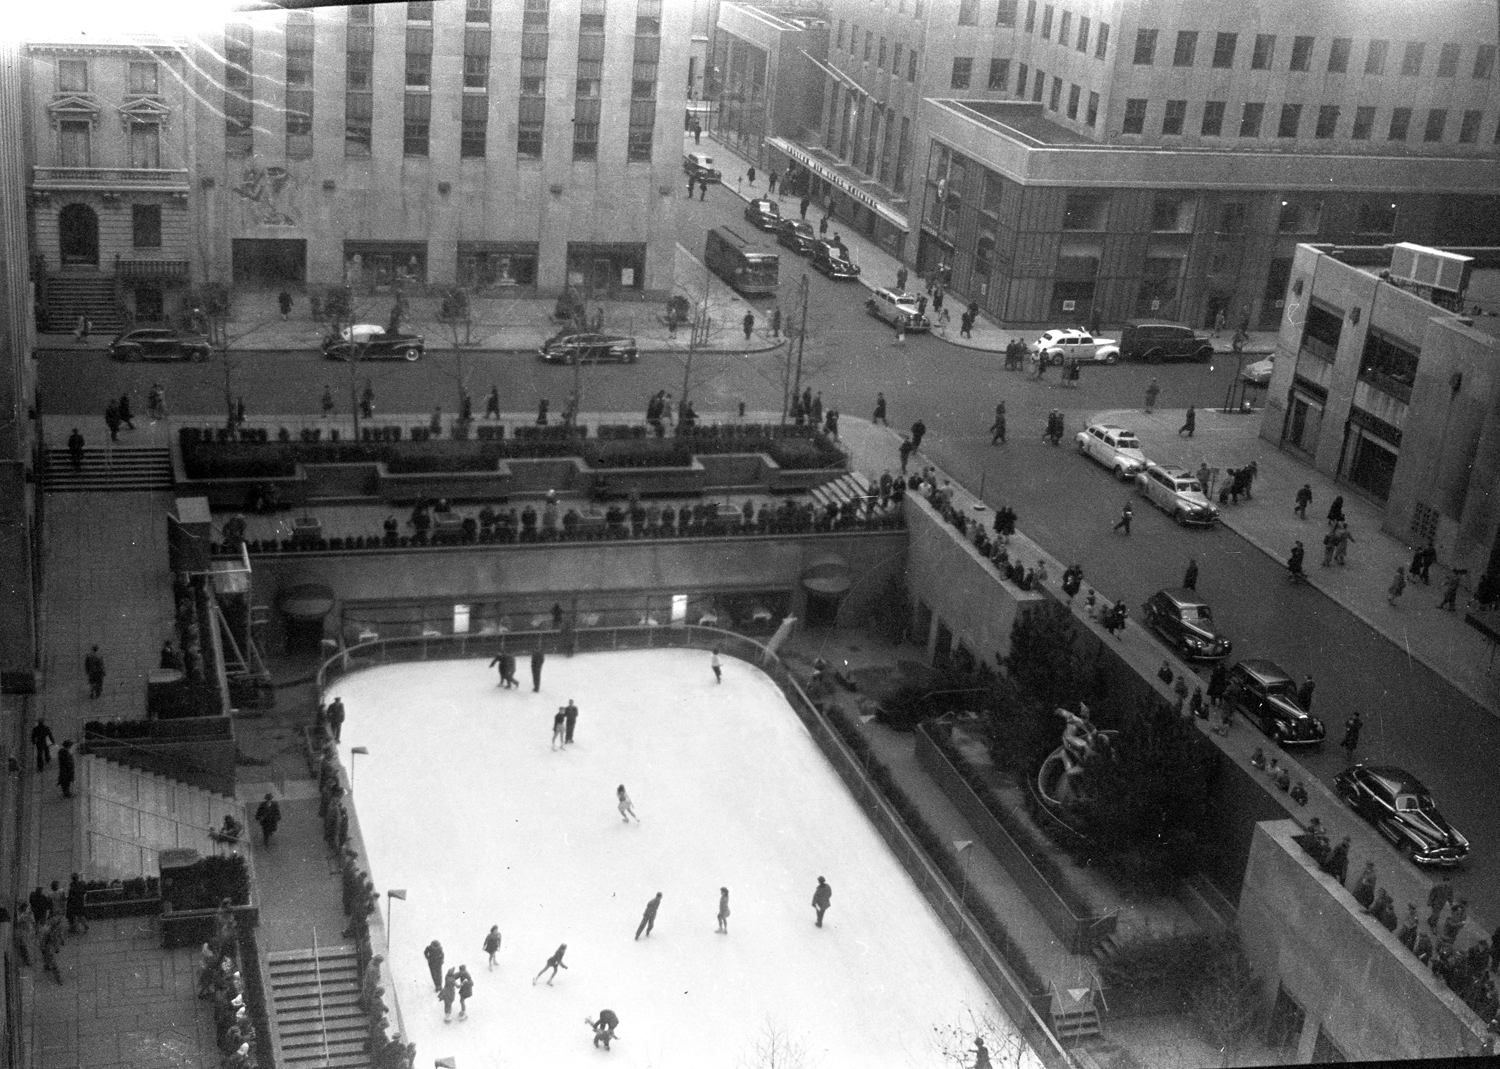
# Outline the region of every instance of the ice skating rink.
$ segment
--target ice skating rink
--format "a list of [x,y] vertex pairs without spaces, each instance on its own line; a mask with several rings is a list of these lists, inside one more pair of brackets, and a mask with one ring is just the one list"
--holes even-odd
[[[355,758],[353,794],[378,890],[406,889],[406,901],[394,901],[389,962],[418,1066],[452,1055],[459,1069],[545,1069],[598,1064],[658,1069],[708,1069],[797,1064],[754,1057],[769,1025],[807,1051],[803,1066],[827,1069],[947,1065],[934,1030],[983,1014],[1008,1029],[1007,1019],[831,770],[773,682],[751,666],[725,656],[723,684],[715,685],[706,651],[671,650],[547,657],[540,693],[532,693],[527,658],[519,658],[520,690],[502,690],[484,660],[419,663],[371,669],[334,683],[347,708],[341,755],[347,769],[353,745],[370,749]],[[445,1023],[421,952],[436,937],[447,952],[444,969],[465,963],[476,982],[467,1020]],[[550,750],[552,717],[571,697],[581,709],[573,746]],[[585,1019],[608,1007],[621,1018],[612,1052],[594,1049]],[[832,907],[819,930],[809,903],[819,874],[833,887]],[[659,890],[664,895],[653,935],[632,939],[644,905]],[[531,980],[561,942],[569,946],[554,987]],[[491,973],[481,946],[491,924],[499,924],[504,943]],[[623,824],[614,795],[624,782],[642,823]],[[719,887],[730,888],[729,934],[715,932]]]

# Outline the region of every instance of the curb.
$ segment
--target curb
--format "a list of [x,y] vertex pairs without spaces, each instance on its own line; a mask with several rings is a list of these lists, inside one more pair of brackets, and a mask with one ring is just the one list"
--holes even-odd
[[[705,346],[694,351],[699,354],[749,355],[775,351],[787,345],[787,339],[783,337],[770,343],[747,346]],[[493,356],[516,354],[535,355],[535,347],[478,348],[461,350],[447,348],[429,348],[424,351],[431,355],[462,353],[470,355]],[[230,349],[235,356],[271,356],[300,353],[321,356],[319,349],[246,347]],[[38,345],[35,351],[39,353],[96,353],[104,356],[104,349],[87,346],[50,346]],[[684,346],[638,347],[640,355],[682,354],[688,351]],[[148,361],[147,363],[190,363],[185,361]],[[403,360],[373,361],[379,363],[402,364]],[[342,362],[329,360],[330,364]]]

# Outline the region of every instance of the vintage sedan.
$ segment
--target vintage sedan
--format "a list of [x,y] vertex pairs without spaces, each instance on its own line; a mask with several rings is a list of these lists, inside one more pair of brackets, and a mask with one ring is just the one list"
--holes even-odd
[[635,337],[609,335],[596,333],[580,333],[576,334],[561,334],[547,340],[539,351],[539,358],[545,362],[566,364],[615,362],[620,363],[635,363],[639,356]]
[[920,302],[917,295],[876,288],[866,300],[866,309],[869,314],[894,326],[901,326],[907,332],[927,331],[930,327],[929,321],[920,309]]
[[1438,867],[1456,866],[1468,855],[1470,843],[1440,813],[1427,789],[1415,776],[1396,766],[1358,764],[1339,773],[1334,780],[1335,791],[1341,799],[1416,864]]
[[811,258],[812,266],[826,276],[835,280],[844,280],[858,278],[861,269],[851,261],[848,255],[847,249],[830,241],[819,241],[814,249]]
[[1275,662],[1263,659],[1240,661],[1230,669],[1225,699],[1230,708],[1239,711],[1279,746],[1310,746],[1320,744],[1326,736],[1326,729],[1321,720],[1302,708],[1297,702],[1297,686],[1293,678]]
[[1083,329],[1055,329],[1043,333],[1030,347],[1032,352],[1040,355],[1041,359],[1052,365],[1061,365],[1066,362],[1115,364],[1119,358],[1118,341],[1095,337]]
[[146,360],[187,361],[207,361],[213,350],[208,339],[201,335],[168,327],[139,327],[121,333],[108,345],[107,354],[114,359],[133,362]]
[[749,201],[744,211],[744,219],[761,230],[772,231],[778,231],[782,222],[779,205],[776,201],[765,198]]
[[1220,660],[1231,652],[1232,644],[1216,627],[1211,608],[1195,591],[1184,588],[1158,590],[1143,606],[1143,619],[1160,637],[1186,659],[1196,661]]
[[1209,501],[1195,475],[1182,469],[1149,464],[1136,478],[1137,487],[1146,498],[1166,512],[1180,525],[1191,526],[1213,527],[1219,519],[1219,512]]
[[1112,471],[1116,478],[1123,480],[1133,478],[1145,470],[1149,464],[1133,431],[1116,425],[1096,423],[1089,425],[1077,434],[1075,440],[1079,451]]
[[813,226],[804,220],[796,219],[784,219],[780,225],[777,234],[778,243],[801,255],[811,255],[819,242]]
[[384,327],[372,324],[357,324],[343,329],[340,333],[325,340],[323,350],[325,358],[336,360],[400,359],[412,362],[421,359],[425,352],[425,339],[421,335],[387,332]]

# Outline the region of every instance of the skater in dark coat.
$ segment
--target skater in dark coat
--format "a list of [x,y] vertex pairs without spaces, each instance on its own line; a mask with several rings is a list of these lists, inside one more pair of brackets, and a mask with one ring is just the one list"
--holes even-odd
[[268,846],[281,820],[281,812],[279,804],[271,793],[267,793],[255,812],[255,819],[262,829],[264,845]]
[[538,692],[540,688],[542,670],[545,660],[545,653],[539,648],[532,653],[530,663],[534,692]]
[[501,946],[502,938],[497,925],[493,925],[486,937],[483,944],[483,948],[488,957],[488,966],[492,970],[496,963],[495,957]]
[[559,968],[564,969],[568,968],[563,959],[568,945],[564,942],[546,962],[533,980],[534,985],[541,975],[550,969],[552,974],[546,982],[551,986]]
[[493,658],[487,667],[498,667],[499,673],[499,686],[506,689],[509,685],[507,680],[506,663],[507,654],[502,653]]
[[473,979],[465,965],[459,965],[456,977],[460,1010],[458,1015],[461,1020],[467,1018],[466,1003],[473,993]]
[[437,996],[444,1006],[444,1022],[448,1023],[451,1019],[452,1007],[457,995],[457,969],[450,969],[444,977]]
[[335,742],[341,741],[341,729],[345,719],[345,709],[341,698],[337,698],[327,707],[326,716],[329,732]]
[[831,887],[822,875],[817,880],[817,885],[811,903],[816,912],[816,926],[822,927],[824,915],[831,905]]
[[439,941],[435,939],[424,949],[424,953],[434,985],[435,991],[441,991],[443,984],[443,976],[442,967],[444,959],[444,951]]
[[602,1046],[607,1052],[610,1048],[610,1044],[616,1036],[616,1032],[619,1022],[618,1016],[611,1010],[606,1008],[600,1011],[597,1019],[586,1018],[586,1023],[594,1030],[593,1044],[596,1048]]
[[718,924],[718,932],[727,934],[727,921],[730,914],[729,901],[729,889],[721,886],[717,918]]
[[551,744],[553,750],[559,749],[566,744],[566,707],[559,707],[554,717]]
[[564,741],[566,745],[574,742],[574,731],[579,712],[575,702],[570,698],[568,704],[564,707],[565,723],[565,734]]
[[662,892],[658,892],[647,904],[635,934],[635,939],[639,939],[643,933],[648,936],[651,934],[662,897]]

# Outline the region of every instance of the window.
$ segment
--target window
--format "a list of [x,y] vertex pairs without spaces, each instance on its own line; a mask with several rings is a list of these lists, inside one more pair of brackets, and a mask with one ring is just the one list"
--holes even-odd
[[1072,12],[1065,10],[1061,13],[1057,42],[1063,46],[1067,45],[1070,37]]
[[1427,143],[1442,142],[1447,118],[1447,109],[1429,109],[1425,126],[1423,140]]
[[403,152],[406,157],[424,157],[428,155],[430,131],[431,95],[423,93],[406,93],[404,99]]
[[1095,47],[1094,57],[1099,60],[1106,60],[1108,45],[1110,28],[1108,23],[1101,22],[1100,24]]
[[1315,234],[1319,231],[1323,203],[1321,199],[1302,200],[1289,198],[1282,201],[1278,223],[1278,233]]
[[916,49],[911,49],[908,56],[908,63],[907,78],[909,83],[915,83],[917,76],[919,54]]
[[864,41],[863,54],[862,58],[864,62],[869,62],[872,56],[874,35],[872,30],[865,30]]
[[128,66],[128,91],[133,94],[155,94],[159,92],[158,64],[154,61],[131,61]]
[[490,0],[466,0],[465,22],[470,23],[488,23],[490,19],[491,5]]
[[1029,81],[1029,69],[1026,63],[1020,63],[1018,66],[1018,73],[1016,93],[1017,97],[1024,99],[1027,93]]
[[363,158],[370,156],[372,139],[372,109],[373,95],[368,92],[348,92],[345,96],[345,156]]
[[1065,213],[1062,227],[1063,231],[1101,231],[1106,228],[1109,203],[1108,195],[1095,193],[1068,193],[1065,202]]
[[[312,90],[294,90],[288,89],[286,93],[285,112],[285,127],[288,138],[300,137],[305,138],[310,137],[312,133],[314,98]],[[311,142],[294,146],[289,140],[289,149],[293,154],[305,157],[311,150]]]
[[1368,140],[1371,136],[1376,109],[1372,106],[1357,106],[1350,137],[1355,140]]
[[1005,91],[1009,84],[1010,61],[1006,59],[992,58],[990,62],[987,86],[989,90]]
[[1478,133],[1482,119],[1483,111],[1475,109],[1476,110],[1465,110],[1462,117],[1460,130],[1458,138],[1459,143],[1473,143],[1477,141]]
[[960,0],[958,15],[958,25],[977,25],[978,17],[978,0]]
[[413,22],[431,22],[433,5],[431,0],[411,0],[407,5],[407,20]]
[[1368,47],[1364,71],[1365,75],[1384,75],[1389,44],[1388,40],[1370,40]]
[[490,58],[491,35],[489,29],[465,29],[463,72],[463,87],[469,89],[482,89],[487,87]]
[[1195,199],[1190,196],[1171,194],[1160,194],[1154,197],[1151,228],[1153,232],[1165,232],[1186,233],[1191,232],[1193,228],[1196,205]]
[[91,166],[91,125],[88,121],[72,120],[64,120],[59,123],[59,158],[61,166],[79,168]]
[[134,248],[160,248],[162,244],[161,231],[161,207],[157,205],[136,204],[132,206],[132,243]]
[[1248,223],[1248,212],[1247,205],[1243,202],[1232,201],[1225,203],[1221,206],[1217,233],[1226,234],[1241,234],[1246,232]]
[[363,4],[352,4],[347,7],[346,16],[348,25],[359,25],[368,26],[373,24],[373,9],[369,3]]
[[1477,50],[1473,70],[1473,79],[1489,79],[1492,75],[1496,58],[1497,46],[1488,44],[1480,44]]
[[1330,139],[1334,137],[1340,112],[1340,107],[1324,105],[1319,108],[1315,129],[1315,139]]
[[972,66],[973,61],[971,57],[956,57],[953,61],[950,86],[954,89],[966,89],[970,86]]
[[1049,99],[1049,110],[1056,112],[1059,108],[1061,103],[1061,96],[1063,85],[1061,78],[1053,75]]
[[600,101],[596,99],[575,99],[575,107],[573,127],[573,160],[579,161],[597,160],[600,119]]
[[1148,100],[1140,98],[1132,98],[1127,100],[1122,127],[1122,133],[1131,134],[1139,134],[1143,132]]
[[837,25],[837,30],[835,42],[835,47],[842,49],[844,45],[845,20],[839,19]]
[[1066,115],[1069,120],[1077,120],[1080,101],[1081,89],[1077,84],[1070,84],[1069,95]]
[[408,28],[406,38],[406,52],[405,85],[409,87],[426,87],[430,85],[432,56],[432,29],[413,26]]
[[600,96],[602,76],[602,60],[587,60],[579,59],[577,67],[575,81],[575,97],[594,100]]
[[367,91],[372,89],[373,50],[358,51],[351,49],[346,52],[346,89],[353,91]]
[[1408,41],[1404,46],[1400,75],[1413,77],[1420,76],[1424,54],[1425,46],[1422,42]]
[[1329,73],[1347,73],[1352,47],[1352,38],[1338,37],[1331,40],[1328,68]]
[[1450,78],[1456,76],[1461,45],[1455,43],[1445,43],[1441,48],[1436,76]]
[[1138,29],[1133,60],[1135,65],[1153,65],[1158,32],[1154,29]]
[[58,89],[62,92],[85,92],[89,91],[88,74],[88,60],[76,59],[58,60],[57,68],[58,74]]
[[520,101],[517,129],[517,157],[528,159],[542,159],[543,145],[545,110],[545,97],[523,97]]
[[1041,36],[1045,39],[1050,39],[1052,30],[1054,11],[1054,5],[1048,4],[1044,6],[1041,28]]
[[1283,104],[1280,115],[1277,134],[1278,138],[1296,138],[1298,134],[1302,104]]
[[1046,81],[1046,76],[1044,72],[1040,70],[1036,70],[1034,74],[1032,92],[1032,101],[1039,102],[1042,100]]
[[1298,36],[1294,37],[1289,69],[1295,72],[1306,72],[1310,70],[1310,64],[1314,41],[1314,36]]
[[903,46],[901,42],[895,42],[892,47],[892,54],[891,73],[899,78],[901,72],[903,56]]
[[[540,97],[544,95],[545,89],[546,58],[536,58],[526,59],[521,60],[520,92],[523,97]],[[534,35],[524,35],[529,37]]]
[[856,53],[858,48],[859,34],[859,28],[857,23],[851,23],[849,43],[849,50],[851,55]]
[[461,116],[460,158],[483,158],[486,154],[488,103],[488,94],[467,94],[462,97]]
[[1211,66],[1215,68],[1226,69],[1233,67],[1234,60],[1237,43],[1237,34],[1220,32],[1216,34],[1214,53]]
[[1178,67],[1193,67],[1198,36],[1196,31],[1180,31],[1177,35],[1174,49],[1173,66]]
[[1420,350],[1372,327],[1367,334],[1359,370],[1359,378],[1403,400],[1409,400],[1411,388],[1414,382]]
[[1406,141],[1412,112],[1410,107],[1402,107],[1393,109],[1388,135],[1388,141]]
[[996,26],[1008,28],[1014,28],[1016,23],[1018,0],[1000,0],[997,9]]
[[1264,103],[1246,103],[1243,107],[1242,117],[1238,135],[1242,138],[1254,138],[1259,137],[1264,110]]
[[253,150],[253,100],[251,82],[253,56],[251,28],[243,25],[226,28],[224,51],[224,104],[226,152],[233,154],[250,154]]
[[1030,34],[1034,30],[1036,11],[1036,0],[1027,0],[1027,4],[1024,25],[1024,31]]
[[1202,136],[1221,137],[1226,108],[1226,102],[1222,101],[1205,101],[1201,130]]
[[285,31],[285,129],[287,154],[293,158],[307,158],[312,156],[314,43],[314,28],[310,12],[294,11],[288,13]]
[[1088,16],[1080,16],[1078,28],[1078,33],[1076,45],[1078,53],[1087,53],[1089,44],[1090,24],[1090,20]]
[[1356,232],[1362,234],[1393,235],[1396,229],[1397,207],[1395,203],[1383,201],[1362,201],[1358,207],[1356,222]]
[[1167,100],[1163,116],[1162,135],[1181,135],[1184,126],[1187,104],[1187,100]]
[[1088,99],[1088,105],[1086,113],[1086,125],[1092,127],[1096,126],[1100,100],[1098,92],[1090,91]]
[[1268,34],[1256,34],[1252,56],[1251,69],[1256,70],[1270,69],[1273,63],[1276,35]]

